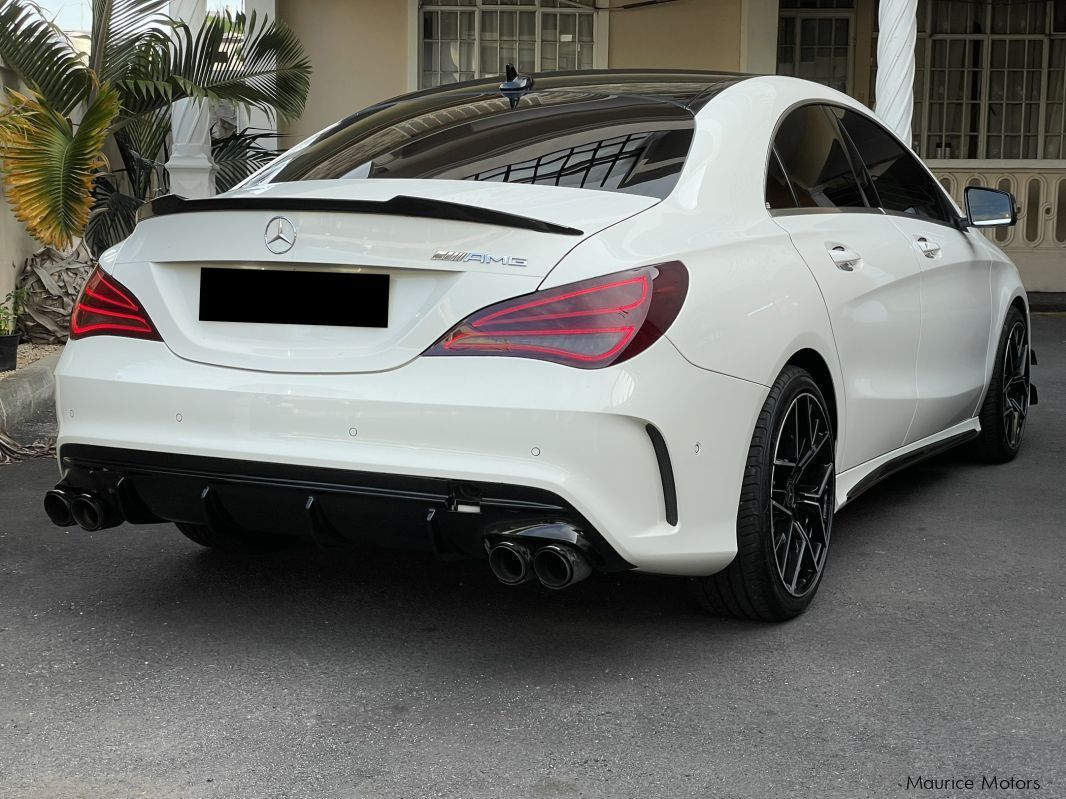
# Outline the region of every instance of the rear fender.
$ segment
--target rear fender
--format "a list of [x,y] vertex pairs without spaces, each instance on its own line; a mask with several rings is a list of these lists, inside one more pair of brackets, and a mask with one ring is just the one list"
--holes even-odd
[[[619,226],[610,228],[582,242],[560,262],[541,285],[542,289],[634,267],[677,259],[687,266],[690,280],[687,301],[666,336],[688,361],[704,369],[770,387],[790,359],[800,350],[812,349],[825,361],[834,385],[838,414],[838,447],[842,446],[846,433],[843,382],[829,314],[818,285],[786,234],[767,217],[753,220],[745,229],[715,230],[700,224],[701,215],[666,202]],[[684,249],[678,249],[678,231],[684,231]]]

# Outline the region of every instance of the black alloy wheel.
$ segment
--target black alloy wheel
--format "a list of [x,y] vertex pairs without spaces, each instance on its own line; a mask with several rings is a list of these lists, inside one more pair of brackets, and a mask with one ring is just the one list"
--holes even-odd
[[835,429],[822,390],[808,372],[796,366],[787,366],[772,385],[754,430],[746,464],[737,517],[737,556],[722,572],[692,581],[693,592],[700,605],[712,613],[766,621],[783,621],[799,615],[809,606],[822,580],[826,567],[835,506]]
[[1022,435],[1029,409],[1030,393],[1030,361],[1028,335],[1024,321],[1016,320],[1007,337],[1003,355],[1002,408],[1004,435],[1007,446],[1016,451],[1020,446]]
[[990,381],[980,413],[981,432],[975,443],[975,451],[979,458],[991,463],[1004,463],[1013,459],[1019,452],[1030,407],[1030,344],[1029,329],[1026,318],[1018,308],[1012,307],[1007,313],[998,344]]
[[816,587],[825,565],[832,525],[835,494],[833,444],[830,426],[819,398],[805,391],[792,401],[776,440],[771,476],[770,525],[778,576],[784,589],[792,596],[802,598]]

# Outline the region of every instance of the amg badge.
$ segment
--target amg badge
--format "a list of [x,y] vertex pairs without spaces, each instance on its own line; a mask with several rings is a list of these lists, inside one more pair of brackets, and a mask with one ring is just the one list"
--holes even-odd
[[527,258],[508,256],[495,256],[484,253],[457,251],[446,251],[442,250],[436,252],[430,259],[440,261],[469,262],[479,262],[485,264],[491,264],[495,263],[507,266],[523,267],[527,265]]

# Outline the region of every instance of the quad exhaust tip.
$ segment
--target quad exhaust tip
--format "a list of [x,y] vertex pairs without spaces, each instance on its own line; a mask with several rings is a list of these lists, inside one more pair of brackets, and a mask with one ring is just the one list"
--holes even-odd
[[75,522],[86,531],[93,532],[101,529],[105,526],[106,512],[105,508],[96,497],[90,494],[82,494],[73,498],[70,503],[71,513]]
[[584,555],[574,548],[567,545],[557,544],[549,544],[537,550],[533,558],[533,570],[543,586],[556,590],[568,587],[588,577],[591,573],[591,567]]
[[71,505],[71,499],[68,493],[62,489],[53,489],[46,492],[43,502],[45,512],[51,522],[57,526],[70,527],[74,522]]
[[536,578],[545,587],[555,590],[566,588],[588,577],[592,570],[588,561],[580,551],[568,544],[548,544],[534,550],[525,543],[504,539],[492,545],[488,550],[489,565],[495,577],[502,583],[508,585],[518,585]]
[[87,531],[94,532],[122,524],[123,518],[118,508],[105,498],[93,493],[78,493],[66,488],[58,487],[46,492],[43,502],[45,512],[51,522],[57,526],[68,527],[75,524]]
[[490,567],[494,575],[502,583],[509,585],[516,585],[526,582],[534,577],[532,565],[532,552],[528,546],[519,542],[506,540],[494,544],[489,550],[488,554]]

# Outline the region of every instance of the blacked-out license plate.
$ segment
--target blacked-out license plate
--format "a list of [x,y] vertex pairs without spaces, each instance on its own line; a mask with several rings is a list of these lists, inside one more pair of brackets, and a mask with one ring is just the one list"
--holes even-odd
[[199,319],[203,321],[273,324],[318,325],[382,328],[388,327],[389,275],[334,272],[245,269],[203,268],[201,272]]

